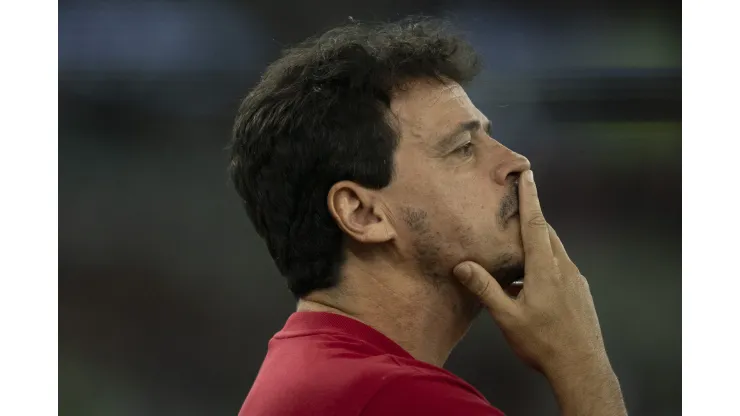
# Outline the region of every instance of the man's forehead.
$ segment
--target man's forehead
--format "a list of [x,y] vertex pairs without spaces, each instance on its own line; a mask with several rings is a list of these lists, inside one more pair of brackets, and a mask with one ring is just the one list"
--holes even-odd
[[402,136],[427,141],[434,138],[432,132],[444,133],[444,129],[472,118],[479,118],[480,114],[470,100],[464,89],[458,83],[450,82],[444,84],[433,81],[420,81],[409,86],[395,96],[391,104],[391,111],[397,118],[400,123]]

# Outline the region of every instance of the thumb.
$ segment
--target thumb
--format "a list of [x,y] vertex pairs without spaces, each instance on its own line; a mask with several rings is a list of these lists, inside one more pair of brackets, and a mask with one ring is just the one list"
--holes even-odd
[[467,261],[459,264],[453,269],[453,273],[458,280],[467,288],[480,299],[484,306],[495,315],[505,312],[514,306],[514,302],[503,290],[498,282],[480,265],[471,261]]

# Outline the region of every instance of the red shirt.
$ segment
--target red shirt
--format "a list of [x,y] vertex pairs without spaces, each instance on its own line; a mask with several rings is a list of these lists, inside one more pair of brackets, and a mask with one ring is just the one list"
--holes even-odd
[[400,346],[376,330],[356,320],[336,314],[321,312],[296,312],[289,317],[284,328],[270,340],[265,360],[238,416],[286,416],[309,415],[332,416],[458,415],[475,416],[503,416],[502,412],[491,406],[481,393],[460,378],[441,368],[416,360]]

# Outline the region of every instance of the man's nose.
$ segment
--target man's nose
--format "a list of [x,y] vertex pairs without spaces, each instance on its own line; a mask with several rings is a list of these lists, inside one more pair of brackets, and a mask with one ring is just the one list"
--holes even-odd
[[524,171],[531,169],[531,165],[528,159],[522,155],[512,151],[502,145],[501,153],[498,158],[500,162],[494,167],[493,174],[495,182],[502,186],[506,186],[506,178],[511,175],[518,177]]

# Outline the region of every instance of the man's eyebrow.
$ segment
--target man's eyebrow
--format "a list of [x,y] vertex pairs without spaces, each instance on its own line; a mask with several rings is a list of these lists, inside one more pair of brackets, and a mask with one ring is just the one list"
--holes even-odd
[[[447,150],[455,144],[459,136],[463,133],[470,131],[475,131],[481,128],[481,122],[477,120],[471,120],[459,123],[453,131],[447,134],[440,139],[435,147],[441,151]],[[490,128],[490,122],[486,122],[486,129],[489,130]]]

